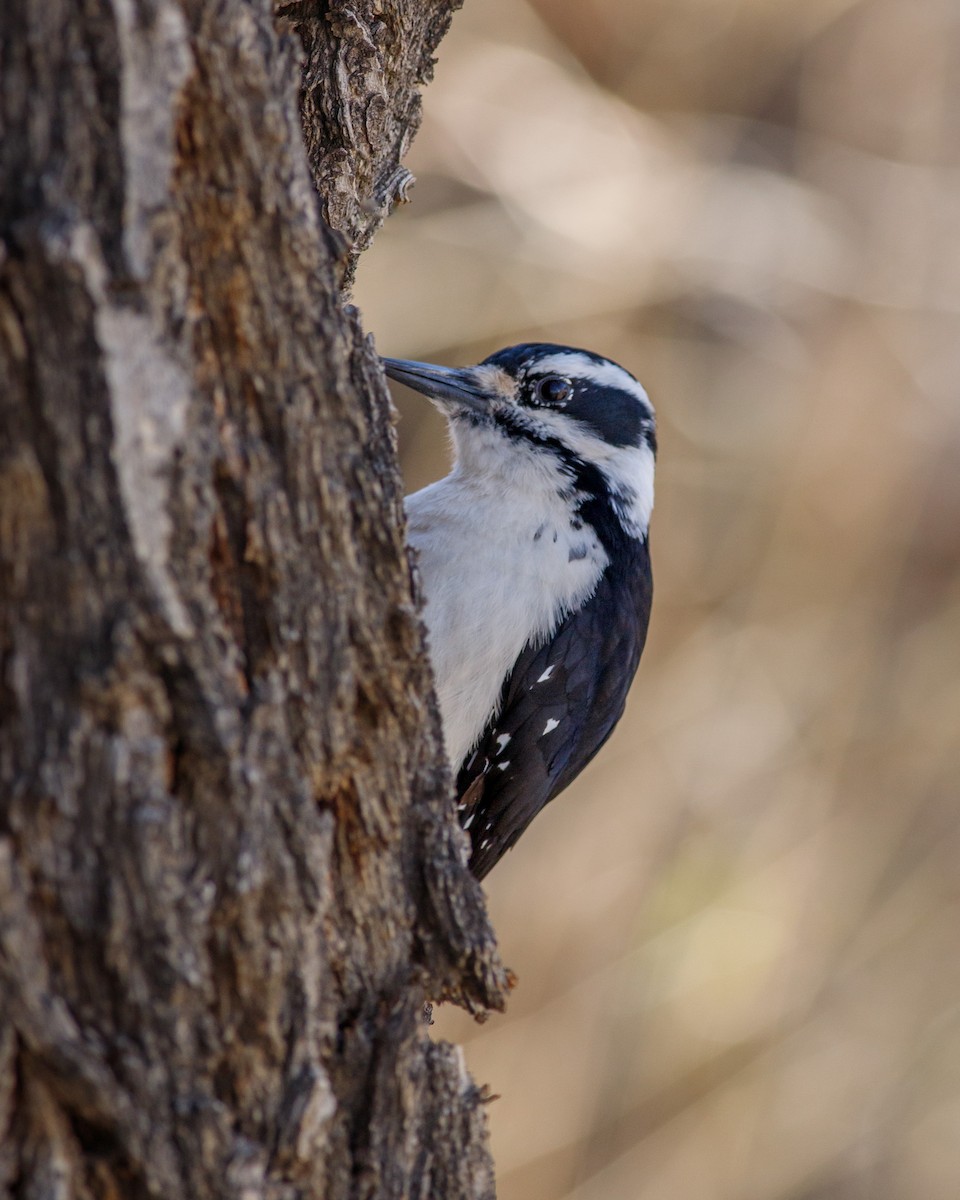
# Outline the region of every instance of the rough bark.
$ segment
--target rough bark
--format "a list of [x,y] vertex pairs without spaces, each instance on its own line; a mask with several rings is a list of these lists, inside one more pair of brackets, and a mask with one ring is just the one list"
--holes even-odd
[[420,119],[420,87],[433,77],[432,51],[449,27],[452,12],[463,0],[429,0],[385,5],[378,0],[320,6],[278,0],[278,10],[298,33],[305,50],[301,104],[308,157],[321,194],[327,223],[340,235],[338,263],[346,280],[351,279],[357,256],[366,247],[394,203],[406,201],[414,177],[401,163]]
[[[453,816],[411,571],[405,556],[389,402],[372,348],[338,290],[404,181],[399,160],[417,120],[417,88],[450,15],[450,0],[301,5],[279,19],[253,0],[10,0],[0,8],[0,1187],[21,1197],[477,1197],[493,1195],[481,1095],[452,1046],[431,1043],[423,1023],[424,1001],[449,996],[477,1011],[502,1005],[507,982]],[[303,138],[297,106],[300,67],[305,71]]]

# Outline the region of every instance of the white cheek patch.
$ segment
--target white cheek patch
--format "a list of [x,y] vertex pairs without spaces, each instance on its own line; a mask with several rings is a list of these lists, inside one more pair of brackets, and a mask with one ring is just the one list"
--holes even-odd
[[641,536],[646,534],[654,505],[654,488],[655,462],[653,453],[648,445],[637,447],[621,449],[601,468],[609,482],[620,517],[627,528]]
[[616,447],[590,433],[584,426],[572,421],[562,413],[543,410],[535,415],[541,429],[570,449],[574,455],[597,466],[606,479],[621,519],[629,530],[638,537],[646,534],[654,504],[654,486],[655,460],[651,448],[646,444],[636,447]]

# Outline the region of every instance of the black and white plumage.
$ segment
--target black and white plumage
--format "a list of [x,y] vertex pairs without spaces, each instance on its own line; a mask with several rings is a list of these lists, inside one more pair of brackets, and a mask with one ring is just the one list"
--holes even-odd
[[456,456],[451,474],[406,499],[410,541],[417,551],[426,600],[425,616],[447,751],[457,777],[458,813],[472,843],[471,869],[481,879],[515,842],[535,815],[576,777],[606,741],[622,713],[645,639],[653,593],[648,544],[656,447],[654,412],[644,389],[627,370],[590,352],[549,344],[524,344],[500,351],[475,367],[458,369],[384,358],[386,374],[432,399],[449,420]]

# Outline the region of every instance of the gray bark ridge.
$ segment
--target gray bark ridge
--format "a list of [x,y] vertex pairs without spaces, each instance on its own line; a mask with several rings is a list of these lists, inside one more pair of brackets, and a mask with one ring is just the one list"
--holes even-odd
[[[14,0],[0,11],[0,919],[0,1188],[23,1197],[492,1197],[482,1091],[471,1082],[456,1048],[429,1040],[423,1003],[448,997],[478,1013],[502,1006],[509,986],[452,811],[415,587],[405,550],[390,403],[371,344],[339,290],[388,208],[417,109],[416,89],[451,13],[446,1],[321,6],[280,20],[254,2]],[[298,79],[302,68],[308,141],[301,132]]]

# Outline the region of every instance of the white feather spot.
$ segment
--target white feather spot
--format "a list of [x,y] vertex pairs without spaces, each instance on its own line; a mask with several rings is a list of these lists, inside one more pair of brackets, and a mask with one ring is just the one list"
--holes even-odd
[[548,734],[559,726],[559,721],[550,717],[546,722],[543,732],[541,736]]
[[462,827],[464,830],[468,830],[475,819],[476,813],[474,812],[464,821]]
[[506,760],[497,764],[499,770],[502,771],[506,770],[510,765],[510,760]]
[[496,740],[497,742],[497,754],[502,753],[511,740],[511,736],[509,733],[505,733],[498,736]]
[[535,682],[540,683],[549,680],[555,668],[555,664],[550,664]]

